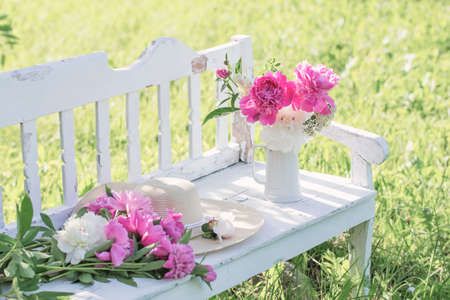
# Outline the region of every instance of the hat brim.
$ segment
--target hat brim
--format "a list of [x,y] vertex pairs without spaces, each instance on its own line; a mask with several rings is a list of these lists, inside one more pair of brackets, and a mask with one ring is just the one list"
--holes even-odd
[[264,223],[264,219],[255,209],[234,201],[228,200],[200,199],[203,215],[210,217],[214,217],[218,218],[222,212],[232,212],[235,218],[233,224],[235,228],[235,233],[229,238],[221,240],[223,241],[208,239],[198,236],[192,239],[189,243],[193,248],[196,255],[204,254],[221,250],[228,247],[235,245],[249,238],[258,232]]

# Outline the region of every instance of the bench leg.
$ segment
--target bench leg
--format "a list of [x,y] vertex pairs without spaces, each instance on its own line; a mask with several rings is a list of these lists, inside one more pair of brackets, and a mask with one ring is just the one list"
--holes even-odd
[[372,240],[373,222],[373,218],[354,227],[349,231],[350,235],[349,242],[350,264],[352,274],[356,275],[364,281],[362,286],[364,295],[367,295],[369,291],[370,279],[370,264],[371,250]]

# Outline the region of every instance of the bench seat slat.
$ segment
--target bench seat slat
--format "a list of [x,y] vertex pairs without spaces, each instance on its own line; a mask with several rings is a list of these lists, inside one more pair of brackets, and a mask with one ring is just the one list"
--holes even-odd
[[59,112],[60,126],[61,149],[62,169],[63,187],[64,203],[68,205],[72,205],[76,203],[78,199],[77,194],[77,180],[75,156],[75,143],[74,114],[72,110],[67,111]]
[[128,144],[127,148],[128,166],[128,177],[129,181],[138,179],[142,174],[141,163],[141,151],[140,147],[139,126],[139,92],[132,92],[127,94],[126,105],[126,116],[127,134]]
[[24,184],[26,193],[29,195],[32,201],[35,216],[39,216],[41,209],[41,202],[40,181],[38,163],[38,154],[37,133],[37,129],[36,122],[34,120],[21,123],[22,156],[23,158],[24,168],[25,184]]
[[[251,173],[251,165],[238,163],[232,166],[195,181],[197,187],[202,198],[222,199],[226,201],[235,200],[246,200],[241,202],[258,210],[264,217],[265,223],[259,232],[247,240],[234,246],[207,255],[204,262],[215,266],[218,276],[216,281],[212,283],[213,291],[197,279],[193,280],[186,278],[176,281],[162,281],[147,279],[137,279],[138,289],[121,284],[111,284],[96,283],[91,287],[86,287],[61,281],[43,285],[42,290],[68,290],[76,292],[81,296],[100,297],[94,299],[106,299],[124,297],[128,299],[174,299],[190,299],[196,299],[209,297],[235,285],[244,280],[269,268],[274,264],[282,260],[288,259],[315,246],[352,227],[373,217],[375,191],[359,187],[350,183],[348,179],[329,175],[300,171],[300,178],[303,189],[303,201],[289,204],[277,204],[261,200],[263,196],[263,186],[254,182]],[[263,173],[264,167],[261,163],[256,166],[259,174]]]

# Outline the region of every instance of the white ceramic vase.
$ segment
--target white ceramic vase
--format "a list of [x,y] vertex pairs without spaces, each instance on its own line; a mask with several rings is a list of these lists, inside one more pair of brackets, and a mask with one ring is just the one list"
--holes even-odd
[[272,202],[285,203],[295,202],[301,200],[298,165],[298,151],[294,151],[286,152],[270,150],[266,146],[254,145],[253,152],[258,148],[264,148],[266,155],[265,175],[263,178],[256,173],[255,166],[255,162],[253,162],[253,176],[255,181],[265,186],[264,193],[266,200],[272,201]]

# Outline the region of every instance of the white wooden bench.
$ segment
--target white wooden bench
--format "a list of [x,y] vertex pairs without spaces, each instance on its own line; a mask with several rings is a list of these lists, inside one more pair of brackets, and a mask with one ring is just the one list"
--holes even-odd
[[[25,180],[25,188],[31,197],[37,216],[41,208],[40,178],[38,172],[37,132],[36,119],[52,113],[59,113],[60,123],[64,205],[49,211],[56,225],[61,225],[68,216],[78,199],[74,141],[74,108],[95,102],[96,110],[97,163],[98,183],[111,181],[110,165],[109,99],[114,96],[126,94],[126,109],[128,140],[128,179],[133,182],[160,175],[180,176],[195,181],[202,196],[220,199],[235,199],[258,209],[265,216],[265,224],[259,233],[242,243],[207,256],[206,262],[215,265],[218,276],[211,289],[197,279],[186,278],[178,281],[159,281],[147,279],[138,279],[139,288],[135,288],[115,282],[109,284],[97,283],[90,287],[59,281],[44,285],[44,290],[72,291],[81,299],[195,299],[206,298],[225,290],[269,268],[277,262],[291,258],[349,229],[352,268],[368,279],[376,192],[373,190],[371,164],[379,164],[385,160],[388,150],[385,140],[377,135],[335,123],[323,132],[325,136],[347,146],[351,151],[351,179],[309,172],[299,171],[305,200],[298,203],[279,205],[263,201],[263,187],[252,180],[248,136],[234,130],[232,141],[228,139],[229,118],[217,119],[216,149],[202,153],[202,132],[200,116],[200,73],[221,67],[226,53],[232,62],[242,57],[243,71],[251,77],[253,65],[251,38],[247,36],[234,36],[228,44],[197,52],[173,38],[162,38],[152,42],[136,62],[127,68],[113,70],[108,66],[106,53],[97,53],[0,74],[0,128],[20,123]],[[139,91],[149,86],[158,86],[159,142],[159,170],[151,174],[141,174],[139,130]],[[190,114],[189,137],[189,160],[172,165],[169,114],[169,83],[183,77],[188,77]],[[5,226],[0,208],[0,231],[13,232],[12,225]],[[218,91],[218,99],[223,96]]]

